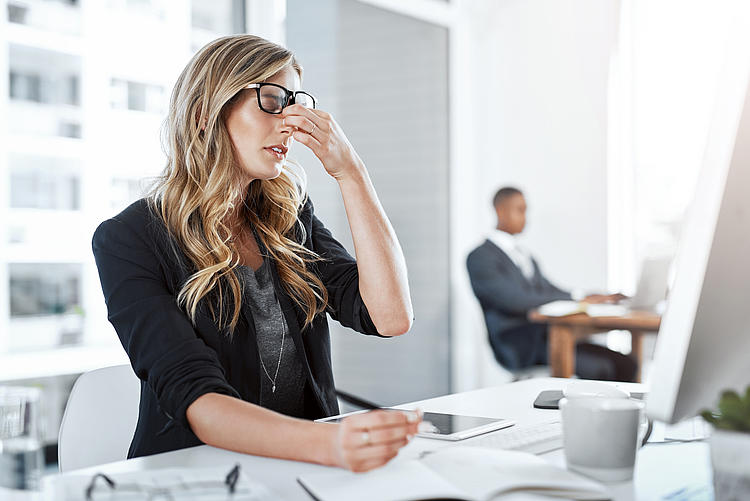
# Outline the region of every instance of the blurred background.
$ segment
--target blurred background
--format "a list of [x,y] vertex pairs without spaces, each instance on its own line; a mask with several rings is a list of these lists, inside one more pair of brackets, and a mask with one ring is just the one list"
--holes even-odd
[[[0,382],[40,386],[44,390],[45,434],[52,462],[60,418],[72,383],[80,372],[128,361],[108,320],[90,245],[95,226],[139,198],[165,162],[159,139],[171,88],[184,65],[200,46],[221,35],[249,32],[289,46],[304,66],[303,87],[318,98],[319,108],[332,112],[365,162],[406,254],[416,319],[410,334],[389,341],[367,338],[332,324],[334,369],[338,387],[388,405],[502,383],[511,377],[492,359],[483,319],[466,276],[465,257],[495,225],[491,197],[499,187],[510,184],[522,189],[530,206],[524,240],[555,284],[592,290],[634,292],[639,263],[648,257],[674,255],[684,214],[694,191],[727,39],[739,1],[615,0],[153,0],[0,0],[0,97]],[[352,253],[351,240],[338,189],[312,154],[297,143],[290,154],[305,168],[317,214]],[[601,335],[600,342],[627,353],[630,337],[616,331]]]

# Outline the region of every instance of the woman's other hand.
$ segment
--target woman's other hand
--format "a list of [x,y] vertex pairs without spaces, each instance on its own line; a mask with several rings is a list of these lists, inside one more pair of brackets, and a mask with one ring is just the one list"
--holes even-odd
[[363,167],[363,163],[346,137],[342,129],[330,114],[322,110],[306,108],[296,103],[283,109],[282,116],[285,125],[294,127],[293,138],[311,149],[321,162],[328,173],[338,181],[353,171]]
[[338,428],[338,432],[334,436],[334,452],[338,465],[355,472],[364,472],[384,465],[397,455],[399,450],[406,445],[417,432],[418,425],[422,420],[422,415],[420,411],[406,411],[376,410],[350,416],[343,419]]

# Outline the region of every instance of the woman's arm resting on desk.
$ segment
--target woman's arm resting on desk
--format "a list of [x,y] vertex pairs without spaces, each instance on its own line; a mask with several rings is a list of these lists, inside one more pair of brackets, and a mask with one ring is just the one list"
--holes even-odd
[[286,123],[298,128],[293,134],[294,139],[309,147],[320,160],[328,173],[339,183],[353,239],[359,276],[359,291],[378,333],[384,336],[392,336],[406,333],[411,327],[413,315],[404,256],[394,231],[379,201],[364,164],[332,116],[321,110],[312,110],[296,105],[284,107],[283,115]]
[[195,400],[187,409],[187,418],[191,428],[199,439],[209,445],[238,452],[275,458],[304,461],[345,468],[355,471],[366,471],[383,465],[392,459],[417,431],[420,418],[414,418],[414,414],[395,411],[374,411],[347,417],[340,423],[318,423],[286,416],[230,396],[214,393],[207,393]]

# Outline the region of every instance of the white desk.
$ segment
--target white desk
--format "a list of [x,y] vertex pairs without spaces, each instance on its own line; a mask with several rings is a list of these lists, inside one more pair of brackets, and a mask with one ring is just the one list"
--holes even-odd
[[[296,481],[296,477],[305,473],[325,471],[328,467],[305,463],[245,455],[205,446],[191,448],[99,466],[77,471],[93,474],[98,471],[113,473],[180,466],[206,467],[241,462],[242,471],[249,477],[263,482],[283,499],[310,501],[310,497]],[[711,484],[711,472],[708,445],[704,442],[664,445],[648,445],[638,452],[634,481],[609,485],[616,500],[657,500],[681,488]],[[426,411],[462,413],[481,416],[510,418],[520,423],[540,422],[553,419],[559,411],[534,409],[532,403],[540,391],[550,389],[562,389],[568,380],[552,378],[539,378],[489,388],[435,398],[400,406],[409,409],[420,408]],[[415,438],[393,461],[398,461],[415,457],[419,452],[445,446],[451,444],[443,441]],[[562,449],[541,456],[555,464],[563,467],[565,463]],[[8,499],[14,501],[24,501],[36,498],[19,494]],[[642,390],[642,385],[630,384],[624,386],[635,391]],[[711,497],[709,488],[704,497]],[[6,493],[0,492],[2,499]]]

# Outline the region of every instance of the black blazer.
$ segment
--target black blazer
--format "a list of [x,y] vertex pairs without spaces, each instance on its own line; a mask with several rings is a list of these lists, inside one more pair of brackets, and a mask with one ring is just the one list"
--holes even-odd
[[[93,235],[93,250],[108,311],[108,317],[129,357],[135,374],[142,380],[138,422],[128,457],[136,457],[202,444],[187,424],[186,410],[199,396],[211,392],[226,394],[258,404],[260,391],[260,363],[252,319],[247,317],[244,309],[234,334],[230,336],[220,331],[204,304],[199,308],[195,327],[176,301],[177,294],[193,270],[187,258],[168,234],[162,221],[143,199],[134,203],[118,215],[102,223]],[[320,255],[324,259],[311,267],[326,286],[329,296],[328,314],[345,326],[366,334],[379,335],[360,296],[356,262],[315,216],[312,203],[308,200],[298,215],[305,232],[297,231],[297,241]],[[314,419],[338,413],[331,363],[329,331],[325,313],[317,315],[311,326],[301,332],[305,315],[282,289],[276,266],[271,266],[275,289],[305,374],[304,418]]]
[[526,317],[529,310],[551,301],[561,299],[570,299],[570,294],[549,282],[542,273],[536,261],[532,259],[534,267],[534,275],[531,280],[527,279],[509,256],[490,240],[486,240],[483,244],[472,251],[467,258],[467,268],[473,290],[483,310],[489,335],[497,337],[503,332],[529,323]]

